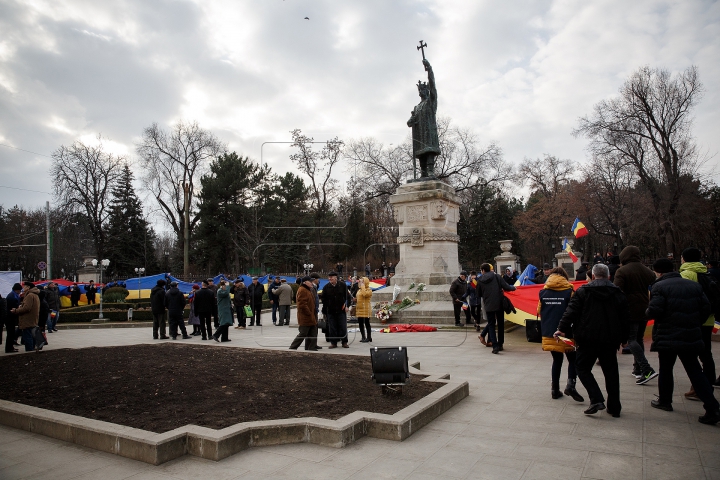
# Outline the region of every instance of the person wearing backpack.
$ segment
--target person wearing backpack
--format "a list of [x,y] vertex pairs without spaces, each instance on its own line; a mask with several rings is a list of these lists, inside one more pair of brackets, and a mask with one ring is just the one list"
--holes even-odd
[[[714,280],[707,272],[707,268],[704,264],[700,262],[701,254],[700,250],[694,247],[689,247],[682,252],[681,257],[680,275],[684,278],[701,284],[703,291],[711,304],[711,313],[701,327],[702,338],[704,345],[703,351],[698,355],[703,368],[703,372],[711,384],[715,384],[715,365],[712,353],[711,336],[715,318],[714,314],[720,306],[720,299],[717,292],[718,284]],[[686,399],[700,401],[700,399],[697,395],[694,388],[684,394]]]

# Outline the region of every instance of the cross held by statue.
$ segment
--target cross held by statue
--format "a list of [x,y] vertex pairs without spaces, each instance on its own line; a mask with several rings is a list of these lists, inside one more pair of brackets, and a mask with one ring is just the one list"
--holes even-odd
[[424,40],[420,40],[420,45],[416,47],[419,51],[420,49],[422,53],[423,60],[425,60],[424,49],[425,48],[427,47],[427,44],[422,41]]

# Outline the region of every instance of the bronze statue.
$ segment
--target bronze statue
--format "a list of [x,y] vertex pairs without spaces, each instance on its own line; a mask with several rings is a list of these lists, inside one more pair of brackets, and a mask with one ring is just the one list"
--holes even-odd
[[428,46],[421,41],[417,48],[422,51],[423,63],[428,74],[428,83],[419,81],[417,85],[419,94],[422,100],[415,106],[407,123],[408,127],[412,127],[413,155],[413,170],[414,178],[417,179],[416,175],[415,158],[420,161],[421,179],[430,179],[435,178],[434,167],[435,157],[441,153],[438,136],[436,119],[437,103],[437,93],[434,75],[431,65],[424,56],[424,47]]

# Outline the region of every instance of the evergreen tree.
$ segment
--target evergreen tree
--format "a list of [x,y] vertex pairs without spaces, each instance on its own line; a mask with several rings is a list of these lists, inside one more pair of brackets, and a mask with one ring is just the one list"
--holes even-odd
[[142,267],[146,269],[145,275],[159,273],[160,268],[157,262],[154,249],[154,243],[155,233],[143,216],[142,205],[133,188],[133,174],[126,163],[118,182],[113,186],[111,208],[107,228],[108,236],[107,257],[110,261],[108,272],[112,277],[127,278],[136,276],[135,268]]

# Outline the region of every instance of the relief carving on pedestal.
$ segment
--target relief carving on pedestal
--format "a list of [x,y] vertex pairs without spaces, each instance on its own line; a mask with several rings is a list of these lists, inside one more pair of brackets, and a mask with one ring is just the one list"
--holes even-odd
[[403,223],[404,219],[403,218],[403,213],[402,209],[398,206],[393,206],[393,216],[397,224]]
[[406,207],[407,219],[410,222],[421,222],[427,220],[427,205],[422,205],[420,206],[410,206]]
[[416,246],[423,246],[424,242],[423,241],[423,232],[422,228],[413,228],[410,237],[411,246],[415,247]]
[[445,219],[449,209],[447,203],[441,200],[439,201],[434,201],[430,203],[431,218],[436,220],[439,219]]

